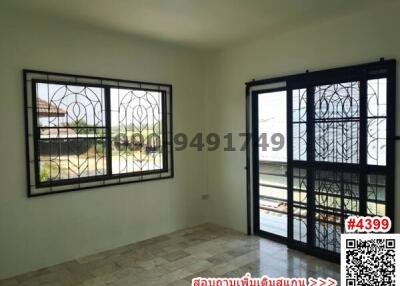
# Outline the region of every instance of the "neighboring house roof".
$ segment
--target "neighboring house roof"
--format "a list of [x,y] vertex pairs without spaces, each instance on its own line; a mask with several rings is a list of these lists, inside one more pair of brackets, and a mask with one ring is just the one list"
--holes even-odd
[[46,101],[42,99],[38,98],[37,99],[36,103],[37,105],[37,113],[38,117],[63,117],[66,115],[66,111],[52,104],[50,104]]

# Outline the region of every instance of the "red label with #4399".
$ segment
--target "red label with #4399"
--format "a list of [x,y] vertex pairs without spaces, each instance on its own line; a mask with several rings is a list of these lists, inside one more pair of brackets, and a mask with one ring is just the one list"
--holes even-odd
[[349,233],[356,232],[362,232],[373,233],[371,232],[384,233],[389,232],[391,228],[391,221],[389,217],[385,216],[381,217],[375,216],[374,217],[370,216],[349,216],[345,222],[345,231]]

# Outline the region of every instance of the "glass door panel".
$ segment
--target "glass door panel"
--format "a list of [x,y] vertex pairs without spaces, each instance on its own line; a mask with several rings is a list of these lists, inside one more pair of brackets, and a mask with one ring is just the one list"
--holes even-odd
[[287,116],[286,97],[286,91],[276,91],[272,92],[258,93],[258,112],[259,164],[259,222],[260,230],[272,234],[287,238],[287,153],[285,141],[286,141],[286,120]]

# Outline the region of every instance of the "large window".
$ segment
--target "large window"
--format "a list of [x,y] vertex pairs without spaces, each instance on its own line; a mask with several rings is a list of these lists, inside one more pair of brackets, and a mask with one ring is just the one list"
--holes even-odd
[[27,145],[28,196],[32,196],[91,188],[100,186],[168,178],[173,177],[171,106],[172,86],[164,84],[158,84],[82,76],[59,74],[25,70],[24,74]]

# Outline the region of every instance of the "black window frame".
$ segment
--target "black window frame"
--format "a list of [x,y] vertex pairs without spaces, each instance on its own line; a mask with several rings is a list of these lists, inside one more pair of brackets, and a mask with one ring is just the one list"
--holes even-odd
[[[146,82],[111,78],[42,71],[27,69],[23,69],[23,74],[25,129],[27,188],[27,197],[33,197],[61,193],[125,184],[173,178],[174,174],[173,138],[172,123],[172,84]],[[105,112],[105,128],[105,132],[106,151],[106,173],[103,175],[98,175],[41,182],[40,178],[39,157],[40,126],[38,126],[36,89],[37,83],[66,85],[67,86],[79,86],[91,88],[100,88],[104,90]],[[111,113],[110,92],[112,88],[119,89],[138,90],[152,92],[159,92],[161,95],[161,118],[162,126],[161,130],[162,138],[161,142],[162,158],[162,168],[153,170],[148,170],[122,173],[116,174],[112,172],[112,154]]]

